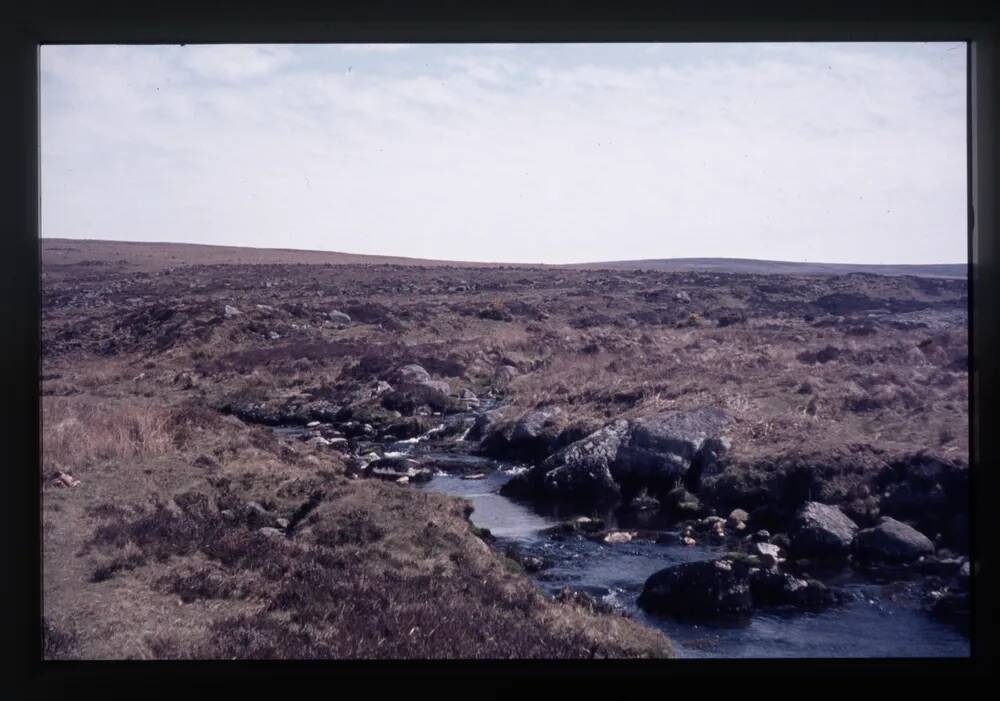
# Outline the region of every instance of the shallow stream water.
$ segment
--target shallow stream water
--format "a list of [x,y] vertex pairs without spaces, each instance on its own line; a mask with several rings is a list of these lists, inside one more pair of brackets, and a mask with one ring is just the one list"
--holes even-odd
[[[913,603],[894,601],[894,586],[851,580],[841,584],[859,597],[853,602],[818,613],[774,610],[755,613],[745,625],[710,625],[679,622],[648,614],[635,605],[646,578],[661,568],[687,561],[713,558],[722,554],[722,549],[698,546],[667,545],[641,541],[620,545],[609,545],[584,539],[555,541],[539,532],[563,520],[497,494],[500,487],[511,476],[496,471],[481,480],[465,480],[456,476],[437,476],[419,488],[470,499],[475,507],[471,519],[476,526],[489,529],[501,542],[515,544],[523,553],[543,556],[552,565],[531,577],[544,589],[554,594],[567,585],[601,598],[646,624],[661,629],[675,642],[680,657],[746,657],[968,657],[970,640],[955,628],[935,620]],[[655,523],[633,523],[618,521],[618,527],[657,527]]]

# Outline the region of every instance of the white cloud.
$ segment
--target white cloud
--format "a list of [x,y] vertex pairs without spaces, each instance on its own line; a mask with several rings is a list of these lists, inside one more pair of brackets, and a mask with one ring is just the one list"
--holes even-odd
[[405,52],[353,47],[44,47],[42,57],[43,234],[142,240],[178,240],[515,262],[558,262],[700,255],[866,262],[936,262],[965,258],[964,55],[938,45],[642,46],[409,46]]

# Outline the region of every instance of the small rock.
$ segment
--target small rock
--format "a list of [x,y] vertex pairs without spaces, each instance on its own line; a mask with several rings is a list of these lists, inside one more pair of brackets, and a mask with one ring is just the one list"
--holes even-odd
[[768,542],[771,538],[771,534],[766,529],[762,529],[755,532],[752,536],[752,540],[759,543]]
[[749,515],[745,510],[737,508],[731,512],[726,522],[726,525],[731,528],[736,528],[738,523],[745,525],[749,519]]
[[276,332],[272,331],[268,333],[271,340],[278,340],[282,337]]
[[284,537],[284,533],[280,529],[272,527],[263,527],[258,529],[258,532],[267,536],[272,537]]
[[311,428],[319,426],[321,422],[317,421],[312,421],[306,424],[307,428]]
[[480,480],[486,477],[485,473],[475,473],[471,474],[463,475],[461,479],[466,480]]
[[331,321],[342,324],[350,324],[352,320],[350,316],[347,314],[338,310],[330,311],[328,315]]
[[619,531],[609,533],[603,538],[603,542],[610,544],[623,544],[631,542],[633,537],[631,533]]
[[397,478],[396,483],[403,485],[405,485],[409,483],[410,479],[408,476],[402,476],[402,477]]
[[696,544],[696,540],[694,538],[690,537],[683,537],[682,539],[682,543],[687,546],[692,546]]
[[754,545],[754,551],[759,557],[762,563],[769,569],[773,569],[781,560],[779,556],[780,552],[779,546],[769,543],[759,542]]
[[227,318],[231,318],[243,314],[238,308],[230,305],[225,305],[224,309],[224,313]]
[[70,487],[77,487],[81,482],[67,473],[59,472],[56,476],[54,482]]
[[290,524],[289,520],[284,518],[279,518],[275,520],[275,522],[277,527],[283,529],[287,529]]

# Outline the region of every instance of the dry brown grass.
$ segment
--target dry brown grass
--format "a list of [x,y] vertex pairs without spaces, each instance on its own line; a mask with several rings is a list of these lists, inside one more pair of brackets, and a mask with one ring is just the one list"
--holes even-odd
[[42,458],[45,471],[58,470],[71,471],[98,461],[125,462],[161,455],[175,448],[174,434],[171,428],[171,412],[165,408],[133,402],[113,401],[90,401],[73,397],[44,397],[42,411]]

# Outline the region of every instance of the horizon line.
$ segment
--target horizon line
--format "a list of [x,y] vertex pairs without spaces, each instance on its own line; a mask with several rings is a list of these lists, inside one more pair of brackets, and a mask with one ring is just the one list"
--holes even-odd
[[969,261],[947,262],[900,263],[835,262],[820,260],[804,260],[761,258],[750,258],[730,256],[700,256],[632,258],[609,260],[571,262],[559,263],[519,261],[492,261],[421,257],[386,253],[359,253],[340,250],[228,244],[181,241],[152,241],[74,237],[63,235],[39,234],[39,240],[56,240],[101,243],[196,246],[215,248],[248,249],[259,251],[270,251],[300,253],[336,254],[358,257],[391,258],[440,263],[557,267],[632,264],[661,261],[702,262],[717,260],[760,263],[810,264],[832,266],[873,266],[896,267],[950,266],[969,265]]

